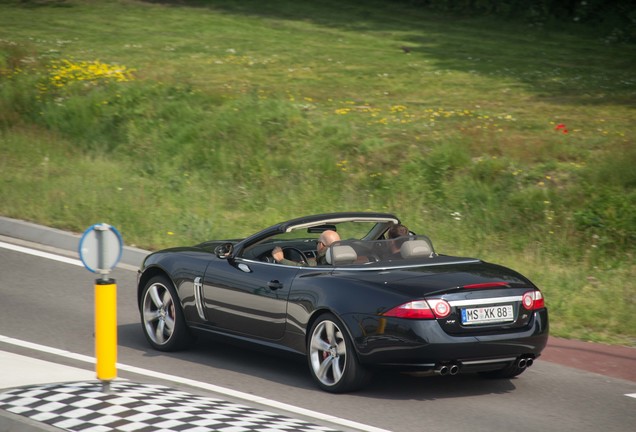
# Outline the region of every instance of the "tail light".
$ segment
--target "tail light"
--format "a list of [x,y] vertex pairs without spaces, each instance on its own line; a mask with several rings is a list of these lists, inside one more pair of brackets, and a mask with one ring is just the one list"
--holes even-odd
[[384,313],[383,316],[413,319],[436,319],[443,318],[449,315],[451,311],[451,306],[447,301],[440,299],[429,299],[428,301],[424,300],[418,300],[409,302],[396,307]]
[[545,307],[544,299],[541,292],[537,290],[532,291],[525,292],[522,298],[522,304],[524,308],[531,311],[534,310],[541,309]]

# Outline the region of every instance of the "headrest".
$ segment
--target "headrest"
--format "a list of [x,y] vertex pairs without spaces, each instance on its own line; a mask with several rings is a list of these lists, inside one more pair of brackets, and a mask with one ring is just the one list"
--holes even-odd
[[408,240],[401,245],[400,252],[401,256],[405,259],[421,257],[431,257],[433,252],[431,247],[429,243],[425,240]]
[[357,259],[357,254],[352,246],[346,245],[332,245],[327,251],[325,257],[327,263],[334,265],[338,265],[349,264],[354,263]]

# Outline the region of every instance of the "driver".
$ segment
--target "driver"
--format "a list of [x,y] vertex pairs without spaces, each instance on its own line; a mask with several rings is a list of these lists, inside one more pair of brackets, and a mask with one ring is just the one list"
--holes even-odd
[[333,243],[340,240],[340,235],[335,231],[331,230],[322,231],[317,243],[317,258],[307,258],[307,264],[286,259],[281,248],[277,246],[272,251],[272,258],[278,263],[287,265],[302,266],[314,266],[327,264],[325,256],[328,247]]

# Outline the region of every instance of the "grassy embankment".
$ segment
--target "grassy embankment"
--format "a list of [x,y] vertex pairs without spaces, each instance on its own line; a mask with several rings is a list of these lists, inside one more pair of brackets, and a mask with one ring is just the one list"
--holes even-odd
[[512,23],[442,16],[391,6],[389,2],[321,2],[321,6],[289,1],[208,1],[203,8],[132,1],[76,1],[2,2],[0,13],[0,214],[79,232],[99,221],[111,223],[123,233],[126,243],[151,249],[221,237],[238,237],[279,221],[309,213],[351,210],[395,211],[414,231],[430,234],[440,252],[475,256],[514,267],[543,287],[551,311],[553,335],[634,345],[636,330],[634,243],[636,239],[636,147],[635,142],[636,46],[608,44],[598,37]]

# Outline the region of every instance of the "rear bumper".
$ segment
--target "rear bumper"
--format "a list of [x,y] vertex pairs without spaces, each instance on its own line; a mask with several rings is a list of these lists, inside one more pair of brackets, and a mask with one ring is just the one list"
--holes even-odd
[[435,320],[414,320],[391,318],[349,316],[345,318],[349,329],[357,329],[358,333],[352,335],[360,362],[366,365],[395,368],[412,371],[430,371],[442,364],[459,364],[464,372],[494,370],[521,358],[538,358],[548,341],[548,316],[546,308],[535,312],[530,324],[523,330],[498,334],[488,334],[465,336],[455,336],[447,334]]

